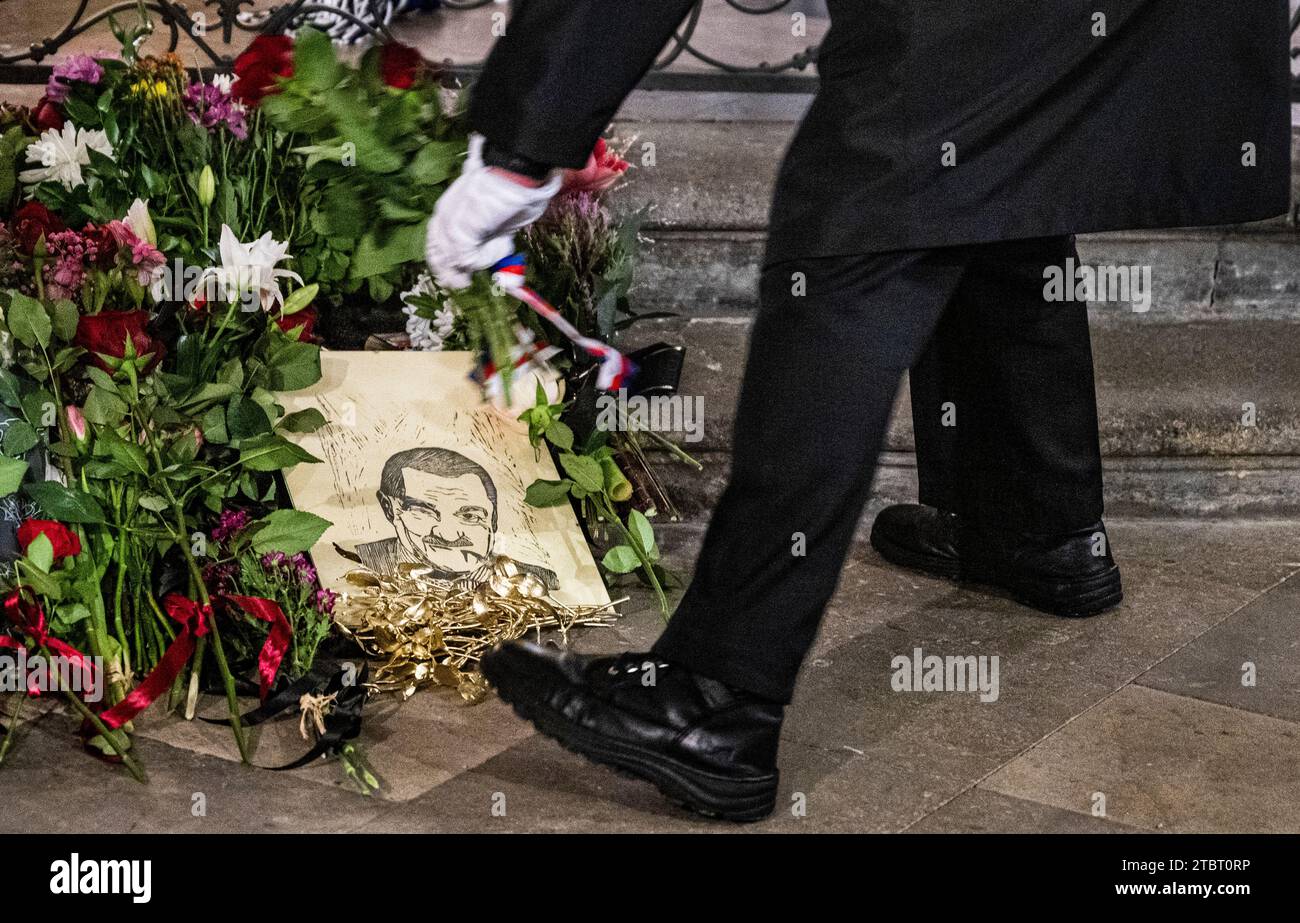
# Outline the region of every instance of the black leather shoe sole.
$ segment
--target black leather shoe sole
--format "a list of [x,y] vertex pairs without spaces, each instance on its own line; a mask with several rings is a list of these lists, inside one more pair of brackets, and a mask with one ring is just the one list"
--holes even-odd
[[1075,580],[1053,580],[1020,574],[1009,574],[985,567],[963,567],[962,561],[946,556],[925,554],[893,542],[883,530],[873,529],[870,540],[873,547],[887,560],[894,564],[953,580],[995,587],[1006,592],[1016,601],[1042,611],[1065,617],[1086,617],[1099,614],[1118,605],[1123,599],[1122,584],[1117,564],[1098,574]]
[[656,750],[609,738],[574,723],[540,701],[540,691],[514,670],[503,670],[489,654],[481,664],[482,673],[520,717],[533,723],[539,731],[577,754],[654,784],[668,800],[702,815],[737,822],[753,822],[767,817],[774,810],[779,774],[744,779],[709,773],[675,760]]

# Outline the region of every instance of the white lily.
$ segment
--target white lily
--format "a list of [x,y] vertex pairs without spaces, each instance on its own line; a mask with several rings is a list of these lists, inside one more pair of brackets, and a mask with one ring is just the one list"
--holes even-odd
[[90,163],[89,151],[94,150],[112,159],[114,153],[105,133],[100,130],[79,129],[72,122],[66,122],[61,130],[51,128],[44,131],[38,139],[26,148],[26,160],[30,163],[39,163],[41,167],[21,172],[18,177],[23,183],[32,184],[53,180],[60,182],[69,191],[83,184],[82,168]]
[[248,303],[255,297],[262,309],[268,311],[283,304],[284,298],[279,286],[279,279],[290,278],[302,284],[303,279],[295,272],[275,266],[288,257],[287,244],[274,240],[269,232],[251,243],[241,243],[229,227],[223,224],[219,244],[219,252],[222,265],[205,270],[199,282],[211,280],[217,286],[219,295],[227,302],[243,301],[247,310],[253,310]]
[[148,202],[137,197],[132,203],[123,219],[123,223],[139,238],[147,241],[150,245],[157,246],[157,237],[155,228],[148,209]]

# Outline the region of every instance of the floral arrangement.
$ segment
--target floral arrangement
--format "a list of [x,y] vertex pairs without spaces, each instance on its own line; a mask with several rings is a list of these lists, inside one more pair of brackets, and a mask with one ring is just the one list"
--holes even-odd
[[[479,275],[465,292],[443,292],[422,272],[423,228],[437,198],[457,174],[468,143],[462,101],[449,100],[436,68],[402,45],[373,46],[355,65],[340,61],[325,35],[303,28],[294,39],[260,35],[236,62],[233,75],[192,79],[174,56],[138,54],[145,25],[118,31],[120,54],[71,57],[54,68],[43,99],[33,108],[0,105],[0,506],[19,526],[0,544],[0,651],[63,658],[74,671],[52,687],[77,715],[86,747],[144,778],[132,747],[133,722],[154,702],[192,718],[205,691],[222,696],[239,756],[250,759],[237,696],[252,687],[262,698],[306,679],[341,612],[306,556],[329,522],[286,504],[279,472],[315,460],[290,438],[327,422],[317,410],[286,413],[277,395],[311,386],[320,378],[319,311],[339,309],[346,299],[403,300],[416,347],[473,349],[508,371],[521,355],[567,376],[571,400],[555,403],[542,391],[524,415],[536,446],[553,450],[566,477],[533,485],[528,500],[540,505],[575,501],[597,542],[614,530],[603,560],[610,575],[637,571],[660,595],[667,580],[649,522],[632,495],[645,434],[593,432],[570,411],[591,393],[591,359],[551,340],[555,331]],[[639,216],[617,221],[603,202],[629,165],[602,140],[584,170],[572,171],[546,217],[521,237],[535,282],[583,334],[607,339],[636,318],[629,301]],[[12,746],[26,696],[19,695],[0,724],[0,764]],[[456,662],[457,685],[472,684],[473,657]],[[504,620],[506,626],[550,624],[531,616]]]

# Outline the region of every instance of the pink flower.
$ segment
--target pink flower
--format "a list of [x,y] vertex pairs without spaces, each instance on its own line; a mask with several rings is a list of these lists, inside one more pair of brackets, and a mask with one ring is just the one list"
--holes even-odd
[[142,286],[151,284],[165,265],[166,259],[160,250],[143,240],[138,240],[131,246],[131,260],[137,271],[137,282]]
[[586,165],[580,170],[565,170],[561,194],[586,192],[596,194],[604,192],[620,179],[629,167],[629,163],[617,154],[610,151],[605,139],[599,138]]
[[53,298],[71,298],[81,287],[85,279],[87,266],[93,264],[98,256],[95,243],[75,230],[64,230],[48,235],[46,239],[47,252],[50,258],[44,268],[44,280]]
[[66,413],[68,425],[77,441],[81,442],[85,440],[87,435],[87,422],[80,408],[74,404],[69,404],[66,408]]
[[66,100],[70,91],[69,84],[74,81],[83,82],[92,85],[97,85],[103,77],[103,68],[93,57],[83,54],[77,54],[70,57],[67,61],[54,66],[46,87],[46,95],[52,102],[62,102]]

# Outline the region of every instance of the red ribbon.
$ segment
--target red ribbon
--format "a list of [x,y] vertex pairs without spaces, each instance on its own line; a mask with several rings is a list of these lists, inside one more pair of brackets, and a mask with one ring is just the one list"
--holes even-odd
[[[0,648],[19,650],[44,648],[63,657],[83,673],[83,690],[96,688],[94,665],[77,649],[49,634],[45,614],[38,603],[25,597],[21,589],[15,589],[5,596],[2,606],[5,617],[26,636],[30,644],[26,646],[9,636],[0,635]],[[35,676],[28,679],[28,691],[31,696],[40,696],[41,690]]]
[[176,636],[150,674],[121,701],[99,716],[107,727],[115,730],[134,718],[170,687],[192,655],[198,639],[209,632],[208,620],[212,617],[211,606],[202,606],[179,594],[168,594],[162,602],[165,613],[183,626],[181,632]]
[[[209,633],[208,621],[213,615],[211,606],[203,606],[179,594],[171,594],[163,599],[164,612],[182,625],[182,630],[171,643],[153,671],[120,702],[99,716],[109,728],[118,728],[144,710],[170,687],[193,654],[198,639]],[[260,698],[265,699],[274,683],[281,662],[291,640],[292,628],[278,604],[268,599],[235,595],[221,596],[255,619],[271,623],[271,629],[259,655]]]
[[260,680],[259,696],[264,701],[273,685],[283,657],[289,646],[292,635],[292,629],[280,606],[273,601],[264,598],[225,594],[223,598],[232,602],[253,618],[270,623],[271,627],[267,638],[259,654],[258,669]]

